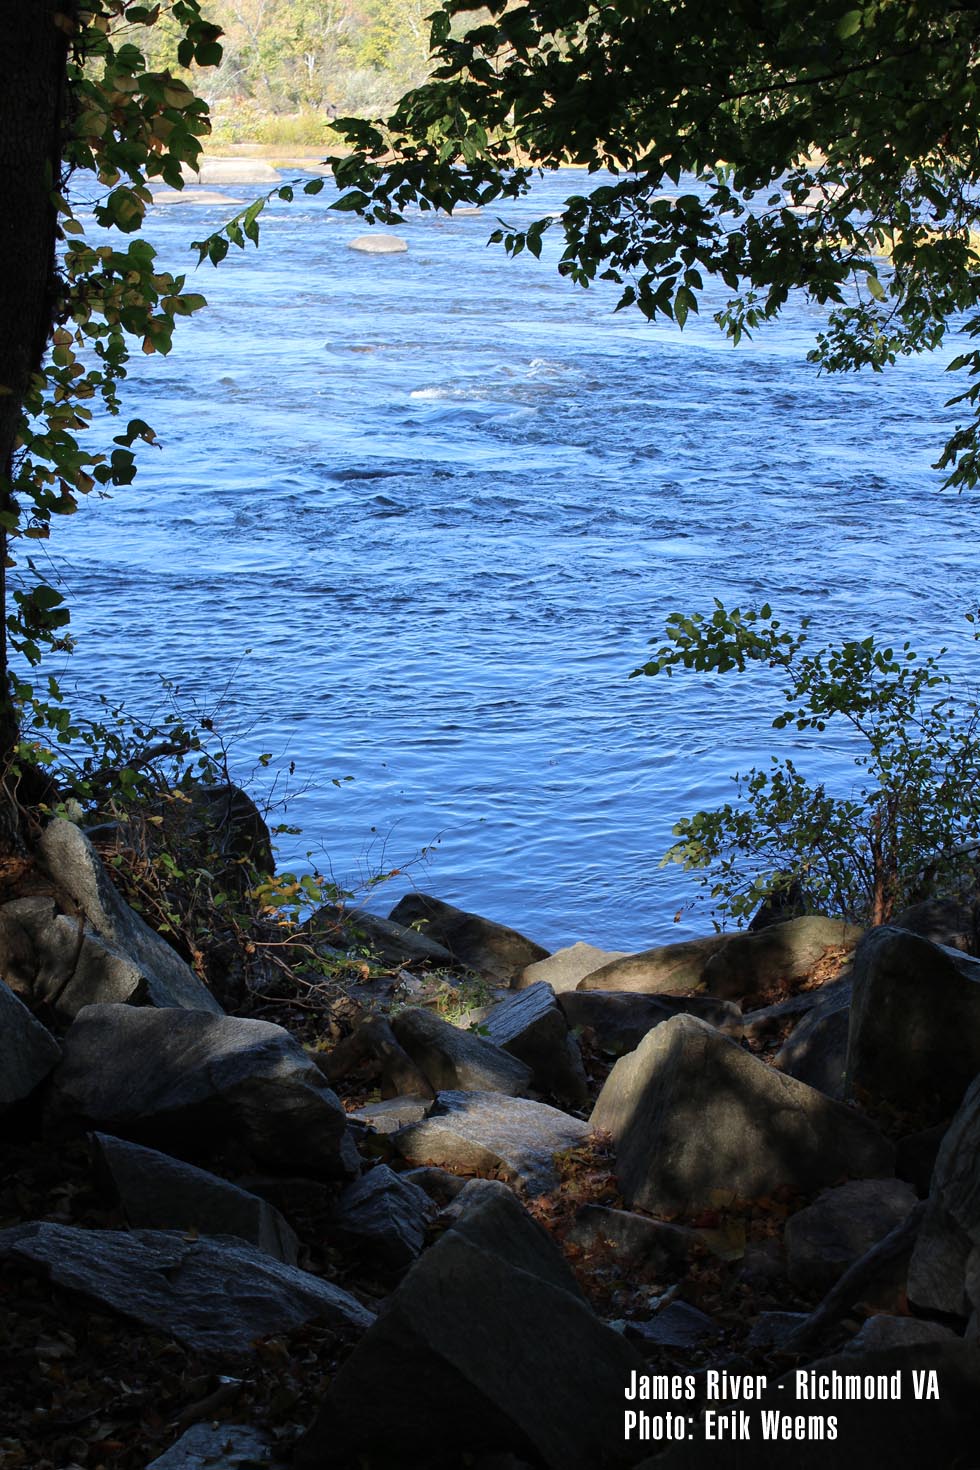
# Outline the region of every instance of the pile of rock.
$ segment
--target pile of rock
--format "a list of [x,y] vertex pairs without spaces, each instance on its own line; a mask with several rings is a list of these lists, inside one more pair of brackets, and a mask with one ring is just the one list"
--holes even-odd
[[[376,937],[389,964],[480,974],[493,995],[473,1026],[454,1025],[422,1003],[364,1021],[363,1033],[317,1061],[278,1025],[227,1014],[170,947],[122,903],[86,838],[68,822],[52,821],[40,840],[52,893],[0,907],[0,1107],[10,1137],[86,1135],[94,1180],[129,1228],[112,1230],[25,1219],[0,1231],[0,1258],[224,1361],[306,1321],[324,1325],[343,1360],[292,1461],[305,1470],[352,1465],[476,1465],[584,1470],[642,1462],[653,1446],[623,1429],[630,1387],[687,1351],[700,1405],[706,1366],[771,1374],[774,1395],[780,1364],[872,1375],[939,1367],[943,1396],[928,1411],[908,1392],[885,1413],[845,1417],[836,1441],[772,1446],[765,1463],[834,1466],[881,1462],[927,1440],[936,1463],[976,1426],[980,1285],[980,961],[894,926],[862,935],[835,921],[812,917],[623,956],[578,944],[552,955],[514,931],[420,894],[403,900],[388,919],[325,912],[310,921],[310,935]],[[562,1159],[598,1133],[610,1141],[621,1201],[573,1210],[565,1235],[568,1250],[601,1255],[622,1278],[655,1286],[646,1319],[605,1321],[588,1302],[560,1247],[532,1216],[541,1197],[560,1190]],[[760,1271],[799,1309],[714,1321],[695,1301],[691,1266],[708,1252],[747,1290]],[[259,1426],[195,1425],[154,1466],[269,1463],[282,1454]],[[704,1222],[726,1206],[776,1197],[797,1202],[780,1235],[749,1249]],[[342,1284],[314,1271],[296,1203],[317,1196],[325,1238],[349,1264]],[[657,1466],[735,1465],[737,1450],[704,1441],[688,1404],[684,1440],[656,1459]],[[346,1113],[331,1085],[368,1054],[382,1075],[382,1100]],[[775,983],[800,980],[828,952],[855,952],[849,974],[763,1006]],[[789,1034],[767,1062],[745,1042],[790,1025]],[[902,1116],[909,1126],[896,1140],[873,1120]],[[593,1079],[595,1057],[604,1057],[609,1074]],[[857,1331],[862,1302],[877,1312]]]

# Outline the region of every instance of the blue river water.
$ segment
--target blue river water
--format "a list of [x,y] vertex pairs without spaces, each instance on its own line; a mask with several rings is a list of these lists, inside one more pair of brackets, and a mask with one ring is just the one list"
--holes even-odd
[[[298,794],[287,815],[304,833],[280,839],[281,862],[301,869],[316,863],[356,891],[381,869],[404,870],[369,896],[383,912],[411,885],[514,925],[551,948],[581,939],[624,950],[646,947],[710,928],[690,876],[658,865],[678,817],[732,796],[731,775],[780,751],[843,792],[855,781],[847,745],[830,730],[818,743],[770,730],[774,685],[762,677],[628,679],[671,611],[768,602],[789,623],[809,613],[815,636],[910,636],[922,652],[947,641],[968,676],[963,617],[976,595],[972,500],[944,491],[931,464],[955,422],[943,358],[915,359],[882,376],[822,377],[804,359],[822,318],[802,301],[753,341],[733,350],[710,321],[710,300],[682,332],[612,312],[612,289],[578,290],[555,273],[556,239],[538,262],[486,247],[495,216],[410,217],[399,230],[408,252],[376,257],[347,248],[364,225],[328,209],[329,193],[265,211],[261,246],[194,273],[188,245],[227,219],[228,206],[157,205],[148,233],[168,266],[187,269],[211,306],[177,331],[173,355],[134,361],[123,412],[154,424],[163,449],[144,448],[137,482],[57,527],[50,553],[71,604],[78,649],[64,675],[86,709],[103,693],[146,715],[164,707],[160,676],[175,682],[183,710],[214,715],[237,776],[248,781],[260,753],[273,755],[259,786],[295,762]],[[559,174],[501,213],[509,220],[537,217],[583,186],[581,174]],[[227,189],[247,201],[260,190]]]

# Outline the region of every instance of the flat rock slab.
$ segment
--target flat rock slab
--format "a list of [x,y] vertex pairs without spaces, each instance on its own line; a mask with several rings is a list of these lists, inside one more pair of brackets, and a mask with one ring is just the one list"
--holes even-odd
[[392,1136],[393,1145],[408,1162],[419,1165],[430,1164],[478,1174],[496,1173],[534,1196],[557,1188],[558,1176],[553,1155],[583,1143],[590,1132],[587,1124],[545,1104],[491,1093],[449,1091],[439,1094],[432,1114],[423,1122],[408,1126]]
[[483,1033],[487,1039],[531,1068],[531,1081],[535,1090],[570,1106],[581,1106],[589,1101],[588,1084],[578,1045],[569,1032],[569,1024],[551,986],[543,981],[508,996],[489,1011],[483,1023]]
[[623,1390],[644,1362],[623,1339],[600,1322],[570,1282],[570,1273],[553,1242],[510,1196],[484,1184],[466,1191],[468,1198],[454,1223],[414,1266],[336,1376],[320,1415],[296,1455],[296,1470],[321,1470],[363,1457],[373,1464],[457,1470],[467,1457],[500,1451],[553,1470],[610,1470],[637,1457],[622,1446]]
[[391,1027],[396,1039],[436,1092],[447,1090],[500,1092],[511,1096],[526,1093],[531,1085],[532,1072],[529,1066],[490,1041],[472,1032],[461,1030],[425,1008],[411,1007],[398,1012],[391,1018]]
[[190,1349],[226,1355],[251,1352],[256,1340],[316,1320],[344,1335],[358,1335],[371,1325],[372,1315],[347,1293],[332,1284],[280,1262],[232,1237],[201,1237],[191,1241],[179,1232],[142,1230],[130,1232],[87,1230],[46,1222],[35,1222],[0,1232],[0,1259],[17,1259],[43,1268],[54,1282],[178,1340]]
[[634,1050],[652,1028],[680,1013],[694,1014],[735,1039],[742,1035],[741,1013],[738,1006],[730,1002],[703,996],[680,997],[668,995],[651,995],[600,990],[566,992],[558,998],[570,1026],[591,1029],[596,1045],[603,1051],[618,1056]]
[[870,1122],[802,1083],[778,1073],[698,1018],[680,1014],[651,1031],[638,1048],[615,1064],[599,1096],[590,1126],[610,1132],[617,1146],[617,1175],[626,1203],[655,1211],[685,1211],[716,1206],[726,1198],[757,1199],[783,1186],[807,1192],[849,1176],[866,1177],[893,1174],[894,1150]]
[[223,1423],[214,1424],[202,1422],[191,1427],[164,1453],[147,1466],[145,1470],[255,1470],[259,1467],[269,1467],[280,1463],[273,1438],[250,1425]]
[[704,989],[704,971],[709,959],[730,941],[731,935],[713,935],[652,948],[614,961],[587,975],[579,982],[578,990],[607,990],[648,994],[693,992]]
[[153,191],[153,204],[158,205],[196,205],[200,207],[215,207],[242,206],[246,201],[219,191],[195,187],[189,187],[181,191],[171,190]]
[[872,930],[856,952],[853,973],[854,991],[846,1072],[848,1095],[886,1101],[918,1115],[923,1124],[938,1121],[958,1107],[968,1086],[980,1071],[980,961],[895,927],[885,926]]
[[5,983],[0,979],[0,1115],[32,1093],[59,1063],[62,1050],[57,1042]]
[[222,1007],[182,958],[125,903],[112,885],[92,844],[73,823],[57,817],[44,829],[38,844],[38,854],[56,884],[73,900],[90,926],[113,950],[129,957],[144,978],[145,992],[140,1001],[154,1006],[184,1008],[223,1015]]
[[408,244],[403,238],[391,235],[364,235],[347,242],[348,248],[359,252],[376,255],[386,255],[404,253],[408,250]]
[[400,1272],[410,1265],[422,1250],[428,1226],[434,1220],[437,1210],[431,1199],[421,1188],[400,1176],[384,1164],[380,1164],[344,1190],[340,1197],[332,1221],[332,1234],[359,1251],[386,1272]]
[[848,1268],[905,1219],[917,1203],[917,1196],[909,1184],[897,1179],[871,1179],[852,1181],[824,1191],[813,1203],[787,1220],[784,1232],[784,1242],[788,1277],[796,1286],[825,1293]]
[[398,903],[389,916],[394,922],[411,927],[416,925],[425,936],[448,949],[457,963],[509,984],[529,965],[548,956],[548,951],[510,927],[457,908],[431,896],[420,893],[409,893]]
[[234,1235],[286,1264],[296,1265],[300,1241],[280,1213],[267,1201],[215,1175],[156,1151],[104,1134],[95,1133],[92,1139],[96,1168],[122,1210],[129,1226],[154,1229],[192,1231],[205,1235]]
[[52,1078],[47,1117],[50,1128],[75,1130],[86,1128],[117,1134],[197,1162],[233,1147],[249,1162],[279,1170],[330,1176],[357,1174],[359,1163],[342,1107],[311,1059],[284,1029],[266,1022],[186,1010],[159,1010],[118,1005],[100,1005],[83,1008],[64,1037],[64,1059]]
[[738,999],[767,990],[777,982],[802,978],[827,953],[835,949],[852,950],[865,931],[844,921],[818,916],[805,916],[769,926],[758,931],[732,934],[727,943],[711,956],[704,969],[703,980],[708,993],[728,999]]
[[639,1343],[644,1350],[677,1349],[691,1349],[715,1340],[719,1337],[722,1330],[717,1322],[698,1309],[683,1301],[676,1301],[669,1304],[651,1318],[643,1322],[636,1322],[629,1325],[628,1336]]
[[407,1094],[402,1096],[367,1104],[349,1114],[349,1118],[363,1124],[373,1132],[384,1135],[392,1133],[410,1123],[419,1122],[428,1115],[435,1103],[432,1097]]
[[571,946],[559,950],[546,957],[527,966],[516,978],[513,988],[522,989],[544,980],[557,993],[574,990],[582,979],[614,961],[627,958],[628,952],[608,951],[580,941]]
[[278,170],[267,161],[255,158],[226,158],[210,157],[202,160],[198,170],[192,169],[190,165],[184,164],[181,171],[186,182],[193,183],[199,181],[203,184],[231,185],[248,184],[274,184],[280,182],[281,176]]

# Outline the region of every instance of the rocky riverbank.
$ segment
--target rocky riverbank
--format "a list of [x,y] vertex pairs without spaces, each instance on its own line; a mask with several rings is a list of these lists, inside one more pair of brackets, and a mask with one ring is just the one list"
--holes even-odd
[[[324,908],[303,926],[305,950],[353,964],[344,987],[298,976],[294,992],[247,996],[230,1016],[192,968],[122,900],[87,837],[58,818],[40,834],[33,890],[0,905],[0,1105],[5,1182],[0,1192],[0,1285],[5,1301],[0,1452],[11,1469],[279,1465],[583,1470],[641,1464],[685,1467],[949,1463],[977,1435],[980,1314],[980,970],[971,915],[951,904],[923,906],[868,934],[818,915],[624,956],[578,941],[552,955],[517,931],[418,893],[403,899],[388,918]],[[857,1397],[832,1392],[847,1379],[863,1385]]]

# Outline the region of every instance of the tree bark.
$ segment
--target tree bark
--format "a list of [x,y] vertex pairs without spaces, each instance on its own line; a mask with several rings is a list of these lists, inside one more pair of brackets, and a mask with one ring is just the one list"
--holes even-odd
[[[32,377],[40,366],[51,328],[55,289],[55,248],[57,217],[52,195],[60,183],[66,86],[65,66],[73,0],[0,0],[0,22],[4,61],[0,65],[0,510],[8,513],[15,509],[10,487],[13,453],[24,402]],[[18,734],[10,690],[6,626],[8,541],[7,527],[0,526],[0,760],[4,774]]]

